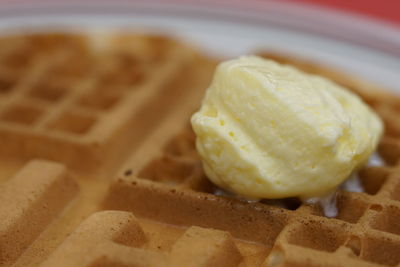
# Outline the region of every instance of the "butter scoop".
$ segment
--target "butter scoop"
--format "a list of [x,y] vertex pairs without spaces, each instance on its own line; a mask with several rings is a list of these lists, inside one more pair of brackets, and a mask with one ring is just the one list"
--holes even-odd
[[305,199],[324,195],[333,190],[350,176],[352,172],[364,164],[375,150],[383,131],[383,125],[380,119],[360,98],[339,85],[321,77],[304,73],[292,67],[254,56],[247,56],[221,63],[216,69],[213,80],[205,95],[200,110],[193,115],[191,120],[196,136],[196,147],[201,157],[206,175],[217,185],[227,190],[249,198],[275,198],[298,197]]

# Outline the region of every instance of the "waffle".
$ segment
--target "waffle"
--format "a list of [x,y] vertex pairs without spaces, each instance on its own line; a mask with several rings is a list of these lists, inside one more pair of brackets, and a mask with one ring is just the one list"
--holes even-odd
[[360,193],[340,191],[338,197],[338,217],[326,218],[318,206],[304,205],[295,199],[251,202],[225,195],[206,178],[194,146],[195,137],[189,125],[189,117],[197,109],[214,70],[216,60],[202,55],[189,46],[167,37],[129,34],[105,36],[65,34],[34,34],[0,38],[0,201],[0,266],[282,266],[394,266],[400,264],[400,168],[399,125],[395,118],[400,111],[398,98],[351,78],[323,67],[272,54],[264,55],[334,79],[362,96],[382,117],[386,124],[386,132],[378,150],[388,165],[379,167],[365,167],[359,174],[366,192]]
[[[186,89],[182,84],[189,82],[192,66],[196,61],[196,54],[188,48],[174,44],[172,40],[148,36],[93,37],[54,35],[46,36],[26,36],[2,41],[6,47],[1,60],[2,64],[1,95],[0,135],[1,155],[27,158],[42,157],[64,163],[73,168],[82,171],[91,172],[111,163],[112,159],[117,162],[123,158],[123,147],[128,147],[142,138],[156,123],[162,113],[168,109],[168,105],[176,105]],[[146,115],[147,123],[142,119]],[[111,165],[103,169],[112,169]]]

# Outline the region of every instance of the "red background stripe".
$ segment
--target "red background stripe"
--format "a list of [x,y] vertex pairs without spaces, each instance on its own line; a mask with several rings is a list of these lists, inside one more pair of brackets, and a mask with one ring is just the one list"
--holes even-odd
[[303,2],[313,4],[330,8],[334,8],[342,11],[346,11],[363,15],[365,15],[389,22],[396,23],[399,27],[400,23],[400,0],[290,0],[293,2]]

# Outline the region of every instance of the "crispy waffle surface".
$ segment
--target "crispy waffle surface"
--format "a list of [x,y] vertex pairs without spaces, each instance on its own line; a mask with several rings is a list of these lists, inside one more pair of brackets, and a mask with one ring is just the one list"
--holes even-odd
[[380,114],[386,125],[386,131],[378,150],[386,162],[386,166],[365,168],[359,172],[365,193],[340,191],[338,197],[338,217],[326,218],[319,207],[301,204],[296,200],[250,202],[224,195],[206,179],[194,145],[195,137],[189,125],[189,118],[198,107],[211,78],[217,61],[202,55],[189,46],[163,36],[125,34],[97,36],[47,33],[1,37],[0,45],[0,266],[208,266],[394,266],[400,264],[400,170],[397,164],[400,154],[399,98],[346,75],[316,65],[271,53],[262,53],[263,56],[294,65],[306,71],[326,76],[356,92]]

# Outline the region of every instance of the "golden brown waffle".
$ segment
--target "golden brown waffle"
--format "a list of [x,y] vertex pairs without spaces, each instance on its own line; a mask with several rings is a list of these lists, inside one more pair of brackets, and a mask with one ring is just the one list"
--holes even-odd
[[[381,144],[381,153],[390,166],[365,168],[360,174],[366,193],[340,192],[338,200],[339,216],[334,219],[325,218],[318,207],[305,205],[290,199],[275,203],[265,200],[255,203],[219,195],[220,191],[206,179],[194,146],[194,135],[189,126],[189,117],[198,106],[211,77],[215,63],[185,45],[164,37],[136,35],[91,37],[63,34],[37,35],[0,38],[0,153],[0,266],[271,266],[362,266],[399,265],[400,258],[400,168],[396,166],[400,153],[396,121],[392,119],[399,114],[398,101],[388,94],[381,93],[345,76],[335,74],[336,81],[348,85],[379,111],[387,124],[387,132]],[[331,72],[320,67],[305,64],[311,71],[330,76]]]
[[166,38],[146,36],[95,37],[71,36],[54,34],[45,36],[29,36],[10,38],[4,38],[1,42],[5,48],[0,56],[1,67],[0,92],[1,114],[0,137],[1,155],[30,158],[35,157],[42,157],[66,163],[70,167],[84,171],[98,170],[101,166],[121,161],[121,152],[147,134],[169,107],[179,103],[190,82],[196,83],[190,75],[198,60],[196,54],[187,47],[177,44]]

